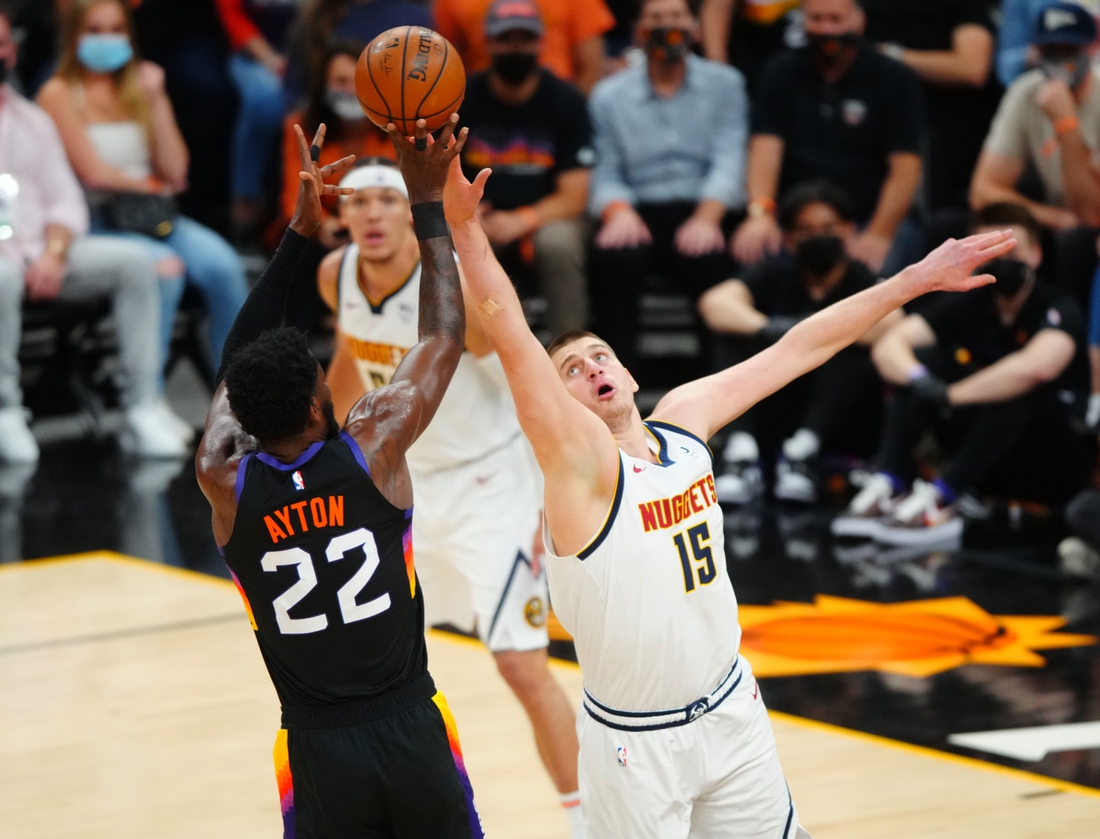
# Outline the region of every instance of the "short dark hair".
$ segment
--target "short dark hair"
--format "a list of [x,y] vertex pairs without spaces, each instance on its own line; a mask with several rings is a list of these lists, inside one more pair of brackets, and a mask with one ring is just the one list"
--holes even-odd
[[794,229],[798,217],[804,208],[813,203],[821,203],[830,207],[842,221],[849,223],[853,221],[854,215],[851,200],[844,190],[827,180],[815,180],[798,184],[790,188],[782,197],[778,205],[777,220],[782,229],[788,232]]
[[591,331],[577,329],[573,329],[562,333],[552,340],[547,349],[548,355],[552,357],[562,347],[582,338],[591,338],[600,341],[604,340]]
[[293,327],[265,331],[259,338],[243,348],[230,364],[225,375],[228,400],[243,430],[264,444],[275,443],[295,437],[306,429],[318,379],[318,363],[310,351],[304,334]]
[[1041,242],[1042,231],[1041,227],[1030,211],[1022,205],[1010,202],[996,202],[988,205],[974,212],[971,218],[970,229],[973,231],[983,227],[1001,227],[1018,226],[1026,230],[1033,243]]

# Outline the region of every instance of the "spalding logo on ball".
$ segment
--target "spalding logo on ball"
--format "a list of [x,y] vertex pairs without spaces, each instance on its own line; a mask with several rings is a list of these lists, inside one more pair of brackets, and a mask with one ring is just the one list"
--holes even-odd
[[383,128],[392,121],[404,135],[410,136],[414,133],[416,120],[424,119],[430,132],[442,127],[461,104],[465,96],[466,76],[461,59],[450,43],[433,30],[412,26],[395,27],[380,34],[364,49],[357,63],[355,85],[359,101],[373,123]]

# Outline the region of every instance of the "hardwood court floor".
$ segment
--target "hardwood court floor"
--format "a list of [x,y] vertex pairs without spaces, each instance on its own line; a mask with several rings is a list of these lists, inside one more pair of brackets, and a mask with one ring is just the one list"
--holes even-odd
[[[0,835],[8,839],[167,839],[201,837],[277,837],[281,829],[270,755],[278,720],[277,703],[237,595],[229,584],[201,575],[103,553],[0,568],[0,789]],[[1090,835],[1100,823],[1100,793],[778,714],[772,715],[782,758],[804,824],[818,839],[908,837],[1018,838]],[[430,665],[458,720],[467,763],[488,835],[494,839],[566,839],[568,832],[551,786],[541,769],[524,715],[479,645],[432,632],[429,637]],[[579,701],[580,678],[576,668],[561,665],[554,670],[572,698]]]

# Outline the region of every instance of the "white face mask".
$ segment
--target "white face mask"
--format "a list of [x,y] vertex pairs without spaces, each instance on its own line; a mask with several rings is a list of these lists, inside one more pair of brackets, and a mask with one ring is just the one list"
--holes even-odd
[[337,90],[327,89],[325,96],[325,102],[340,119],[349,122],[357,122],[367,117],[359,102],[358,98],[353,94]]

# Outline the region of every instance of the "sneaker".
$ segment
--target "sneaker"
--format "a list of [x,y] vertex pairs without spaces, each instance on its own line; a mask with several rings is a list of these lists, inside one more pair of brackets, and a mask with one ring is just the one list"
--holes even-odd
[[933,484],[917,479],[908,495],[894,506],[893,510],[883,521],[880,529],[875,538],[882,543],[895,545],[938,544],[961,536],[964,528],[964,520],[957,512],[954,504],[944,504],[940,490]]
[[167,428],[177,435],[186,444],[190,444],[195,436],[195,429],[172,409],[167,399],[162,396],[153,405]]
[[0,409],[0,461],[12,464],[33,464],[38,462],[40,452],[36,441],[28,426],[26,410],[21,406]]
[[124,426],[120,433],[119,441],[124,451],[139,457],[160,458],[177,458],[185,456],[188,449],[175,430],[168,427],[162,412],[153,401],[127,408]]
[[1059,543],[1057,550],[1061,560],[1061,571],[1066,574],[1078,577],[1094,578],[1100,575],[1100,552],[1079,538],[1075,537],[1068,537]]
[[776,480],[773,491],[777,499],[812,504],[817,500],[817,478],[816,471],[809,460],[789,460],[785,457],[779,457],[776,468]]
[[882,528],[882,519],[892,511],[895,497],[894,486],[889,476],[880,473],[875,473],[867,478],[861,490],[852,500],[844,513],[833,520],[831,528],[834,535],[844,537],[875,538]]
[[719,502],[736,505],[746,505],[763,493],[763,474],[758,461],[734,461],[727,464],[725,472],[715,478],[715,490]]

